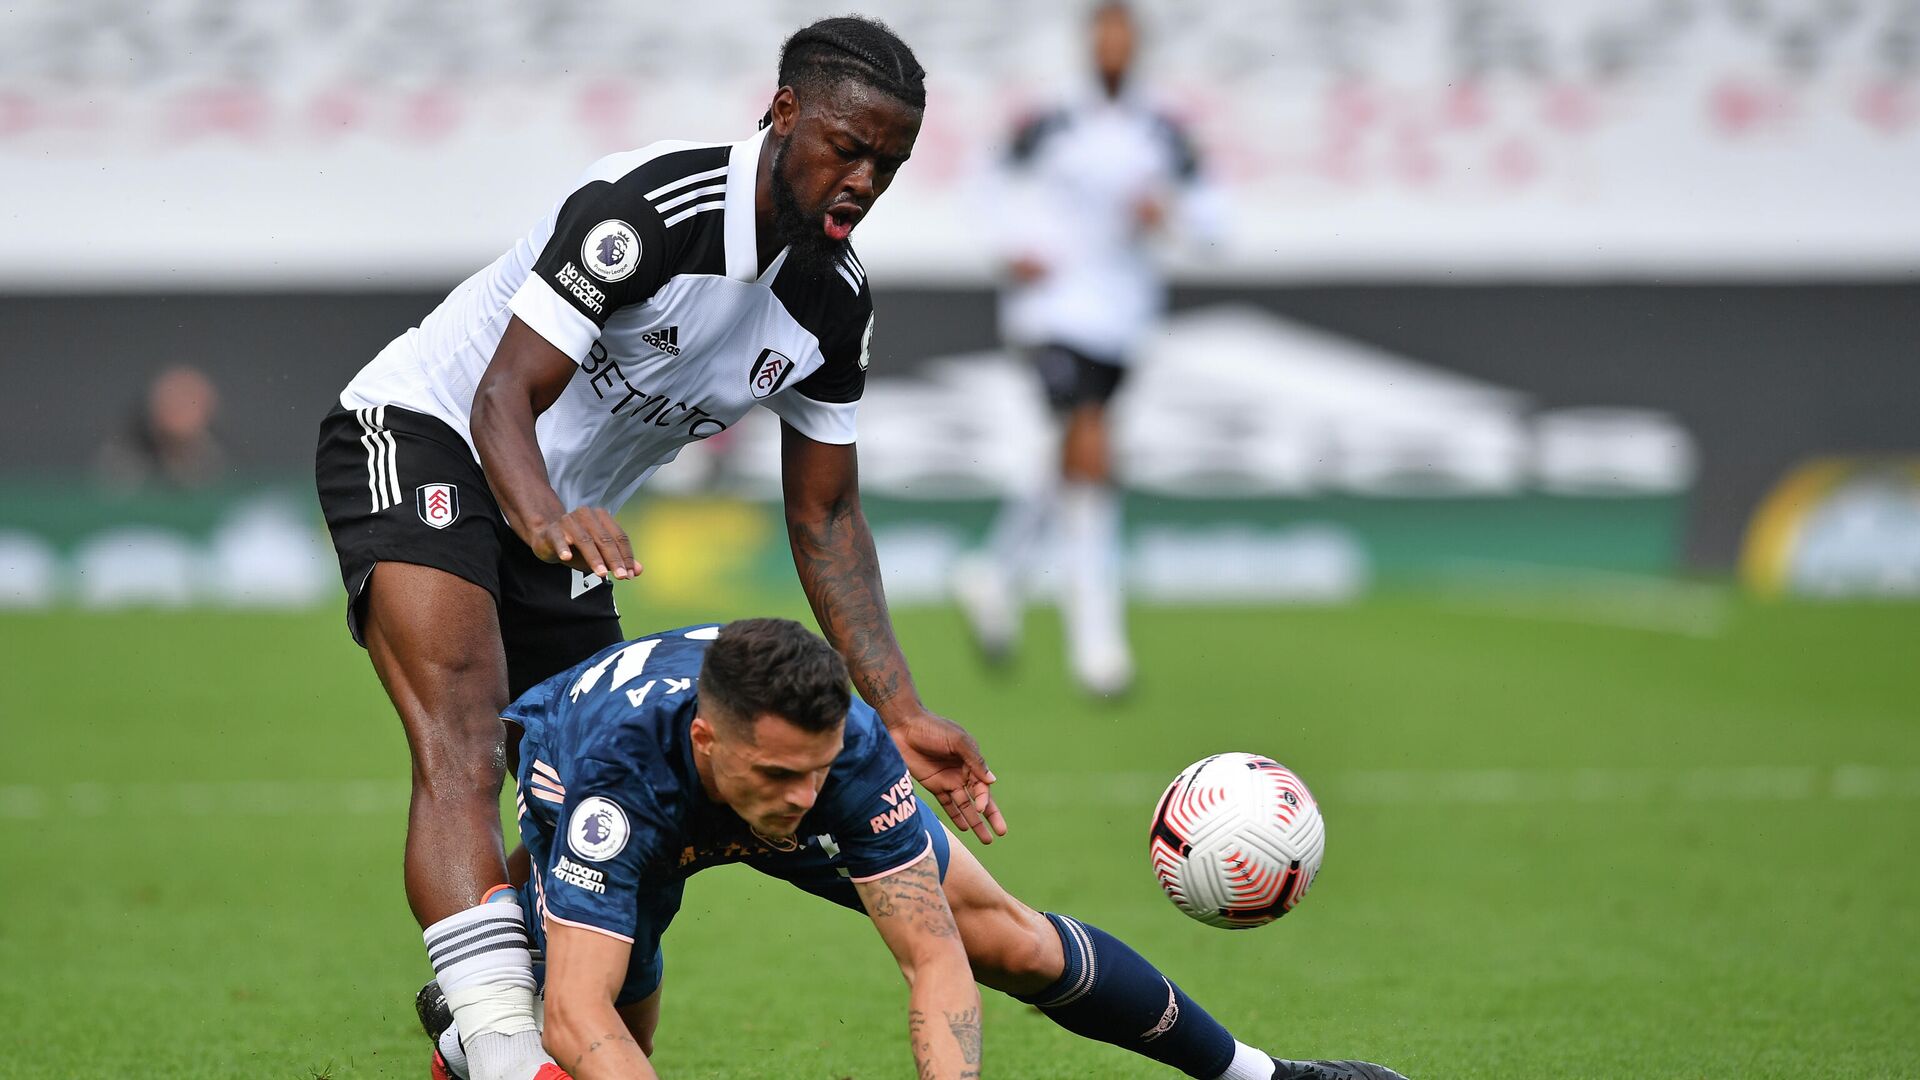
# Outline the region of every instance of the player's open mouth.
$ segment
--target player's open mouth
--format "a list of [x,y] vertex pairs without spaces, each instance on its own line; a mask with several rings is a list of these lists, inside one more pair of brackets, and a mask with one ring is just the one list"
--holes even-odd
[[836,241],[843,241],[848,238],[864,212],[860,207],[850,204],[842,204],[829,209],[824,216],[824,229],[828,236]]

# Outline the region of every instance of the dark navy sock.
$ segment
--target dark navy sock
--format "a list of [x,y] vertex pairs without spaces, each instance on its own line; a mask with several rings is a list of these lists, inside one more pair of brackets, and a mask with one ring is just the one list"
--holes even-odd
[[1103,931],[1062,915],[1045,913],[1062,940],[1066,966],[1059,980],[1041,991],[1017,999],[1037,1007],[1060,1026],[1078,1035],[1119,1046],[1177,1069],[1198,1080],[1213,1080],[1225,1072],[1235,1053],[1235,1040],[1224,1028],[1146,960],[1122,942]]

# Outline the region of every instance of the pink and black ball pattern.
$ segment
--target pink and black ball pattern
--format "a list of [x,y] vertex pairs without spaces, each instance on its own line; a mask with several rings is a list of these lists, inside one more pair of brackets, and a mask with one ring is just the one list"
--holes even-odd
[[1211,926],[1233,929],[1259,927],[1284,915],[1305,896],[1321,864],[1325,842],[1324,822],[1309,789],[1292,771],[1272,759],[1243,753],[1213,755],[1188,767],[1169,785],[1156,807],[1150,837],[1150,858],[1158,881],[1171,900],[1188,915]]

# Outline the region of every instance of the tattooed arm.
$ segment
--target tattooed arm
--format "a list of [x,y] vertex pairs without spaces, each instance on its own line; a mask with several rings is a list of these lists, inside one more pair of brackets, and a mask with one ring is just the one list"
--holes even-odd
[[641,1043],[651,1044],[652,1031],[633,1031],[613,1005],[625,975],[632,952],[631,944],[598,932],[551,921],[547,923],[547,953],[546,1002],[543,1042],[548,1052],[576,1080],[658,1080]]
[[873,542],[859,501],[856,447],[818,442],[783,424],[782,469],[787,529],[798,575],[822,632],[846,660],[856,688],[881,716],[916,779],[936,797],[956,826],[988,843],[1006,832],[1005,820],[990,796],[993,774],[986,767],[974,738],[958,725],[929,711],[920,699],[891,626]]
[[920,1080],[971,1080],[980,1076],[981,1048],[980,997],[940,882],[937,859],[930,852],[915,863],[886,877],[856,884],[856,889],[873,922],[898,961],[911,989],[909,1020],[910,1040]]

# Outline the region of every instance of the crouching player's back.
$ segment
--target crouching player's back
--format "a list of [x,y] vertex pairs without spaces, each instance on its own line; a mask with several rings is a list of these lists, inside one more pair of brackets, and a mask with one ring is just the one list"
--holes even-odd
[[[868,913],[911,984],[911,1042],[921,1077],[977,1076],[980,998],[939,879],[950,854],[948,834],[916,800],[906,766],[873,710],[850,699],[845,664],[829,646],[794,622],[763,619],[671,631],[608,649],[519,699],[505,716],[525,729],[518,775],[518,811],[533,870],[523,897],[531,933],[547,953],[545,1046],[575,1078],[655,1076],[649,1062],[663,977],[662,936],[679,907],[685,879],[706,866],[741,860],[823,897]],[[925,1024],[926,1017],[971,1017],[969,1024]]]

